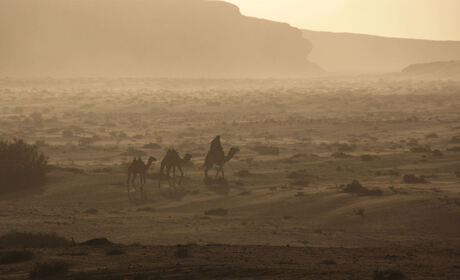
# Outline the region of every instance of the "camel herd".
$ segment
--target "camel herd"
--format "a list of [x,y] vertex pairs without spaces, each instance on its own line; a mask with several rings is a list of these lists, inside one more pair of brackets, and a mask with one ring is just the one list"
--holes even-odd
[[[187,163],[191,161],[192,155],[190,154],[186,154],[181,158],[175,149],[168,149],[161,162],[158,180],[158,187],[161,191],[161,184],[163,177],[167,178],[170,189],[176,190],[176,185],[181,185],[182,179],[184,176],[183,168]],[[219,143],[220,148],[214,149],[213,147],[207,152],[203,166],[204,170],[204,177],[206,182],[208,179],[208,171],[215,167],[216,167],[216,178],[219,178],[219,172],[224,180],[224,172],[223,168],[225,164],[233,158],[235,154],[240,151],[238,147],[233,147],[225,154]],[[134,159],[128,167],[128,174],[126,183],[128,190],[128,195],[131,200],[130,189],[133,188],[136,190],[136,178],[139,177],[139,190],[142,198],[144,195],[144,191],[143,187],[146,182],[146,173],[156,159],[157,158],[151,156],[145,164],[140,158]],[[177,182],[176,179],[176,167],[180,173]]]

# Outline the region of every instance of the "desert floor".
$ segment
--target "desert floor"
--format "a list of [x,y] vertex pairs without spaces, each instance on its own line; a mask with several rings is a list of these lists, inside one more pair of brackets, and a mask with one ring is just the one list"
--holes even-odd
[[[369,279],[378,267],[400,269],[413,279],[459,279],[460,272],[460,81],[417,81],[378,77],[300,80],[161,80],[139,79],[0,80],[0,136],[9,139],[16,137],[39,145],[52,166],[45,187],[0,195],[0,235],[11,231],[54,232],[78,242],[97,237],[105,237],[114,242],[126,245],[124,255],[107,257],[102,248],[87,248],[88,255],[74,256],[67,251],[79,249],[36,249],[41,258],[71,258],[76,270],[95,270],[105,268],[129,279],[137,273],[149,273],[173,279],[189,273],[194,277],[212,279],[249,278]],[[226,181],[204,184],[202,164],[210,142],[215,135],[220,135],[225,152],[237,145],[241,151],[225,165]],[[185,177],[176,191],[169,189],[166,181],[158,188],[159,163],[169,147],[193,155],[192,162],[184,168]],[[145,162],[150,155],[158,159],[149,170],[144,199],[133,189],[129,200],[126,183],[127,166],[135,156],[141,156]],[[0,267],[0,272],[8,277],[20,277],[31,263]],[[176,244],[190,244],[191,257],[183,259],[173,258]],[[368,191],[352,193],[345,187],[357,179]],[[425,182],[416,184],[403,181],[410,173]],[[128,264],[142,267],[129,273]],[[331,259],[337,263],[331,266],[321,262]]]

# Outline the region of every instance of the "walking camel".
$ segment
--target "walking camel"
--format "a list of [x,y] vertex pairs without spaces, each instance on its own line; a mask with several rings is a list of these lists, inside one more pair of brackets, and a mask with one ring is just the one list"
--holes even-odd
[[205,180],[209,179],[208,178],[208,171],[214,167],[212,166],[217,166],[216,177],[217,178],[220,172],[222,175],[223,180],[225,178],[224,173],[223,166],[234,157],[234,155],[240,151],[241,150],[237,147],[232,147],[228,152],[227,156],[222,149],[218,150],[215,149],[208,152],[205,159],[204,168]]
[[150,156],[146,165],[140,158],[136,160],[135,158],[132,163],[129,165],[128,170],[128,175],[126,184],[127,184],[128,191],[128,195],[131,199],[130,194],[130,186],[133,186],[135,190],[136,189],[135,184],[135,180],[138,174],[139,175],[140,187],[140,192],[142,197],[143,195],[143,185],[145,184],[146,180],[146,173],[154,161],[156,161],[156,158]]
[[[187,153],[182,159],[179,155],[177,151],[173,149],[169,149],[163,159],[161,163],[160,170],[158,188],[160,189],[162,177],[166,167],[166,174],[168,177],[168,183],[170,188],[175,188],[176,168],[178,168],[180,172],[180,176],[179,185],[181,184],[182,179],[184,175],[182,168],[186,163],[190,162],[192,155]],[[170,175],[171,169],[173,172],[172,183]]]

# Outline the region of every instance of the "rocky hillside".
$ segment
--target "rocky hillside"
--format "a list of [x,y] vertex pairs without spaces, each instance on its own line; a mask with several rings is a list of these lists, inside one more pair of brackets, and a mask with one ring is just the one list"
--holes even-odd
[[314,31],[304,30],[304,37],[312,42],[313,49],[310,55],[311,60],[330,72],[359,73],[366,73],[399,72],[409,65],[437,61],[460,60],[460,42],[452,41],[435,41],[393,38],[356,34],[344,33],[318,32]]
[[319,70],[307,60],[312,45],[302,36],[301,31],[286,24],[279,23],[243,16],[236,6],[223,2],[199,0],[77,0],[73,1],[51,0],[5,0],[0,2],[0,32],[2,36],[0,47],[0,76],[145,76],[178,77],[264,77],[303,76]]

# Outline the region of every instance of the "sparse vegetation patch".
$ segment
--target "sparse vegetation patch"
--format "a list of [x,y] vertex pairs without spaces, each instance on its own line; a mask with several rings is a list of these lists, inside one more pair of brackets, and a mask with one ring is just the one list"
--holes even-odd
[[47,171],[47,159],[44,154],[39,152],[37,145],[29,145],[22,140],[16,139],[12,141],[8,141],[0,140],[0,193],[22,190],[27,188],[40,187],[44,185]]
[[0,247],[3,248],[51,248],[66,247],[72,245],[71,241],[54,233],[41,233],[19,232],[13,231],[1,236],[0,237]]

